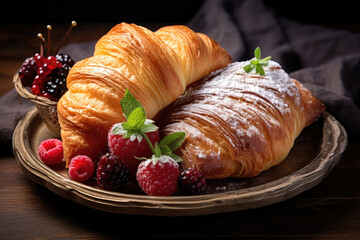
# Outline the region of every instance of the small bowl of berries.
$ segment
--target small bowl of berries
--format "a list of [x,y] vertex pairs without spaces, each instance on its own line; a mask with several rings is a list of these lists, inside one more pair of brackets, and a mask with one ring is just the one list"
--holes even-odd
[[20,96],[33,102],[38,110],[41,118],[43,119],[52,135],[55,137],[60,137],[60,126],[58,122],[57,109],[57,103],[63,94],[67,91],[66,80],[68,74],[74,62],[68,54],[58,53],[62,44],[72,29],[77,23],[73,21],[70,27],[59,44],[54,54],[50,54],[50,32],[52,28],[49,24],[47,27],[48,31],[47,38],[48,38],[46,55],[45,52],[45,39],[41,33],[37,34],[41,42],[40,47],[40,53],[35,53],[34,56],[26,58],[19,70],[13,77],[13,83],[16,90]]

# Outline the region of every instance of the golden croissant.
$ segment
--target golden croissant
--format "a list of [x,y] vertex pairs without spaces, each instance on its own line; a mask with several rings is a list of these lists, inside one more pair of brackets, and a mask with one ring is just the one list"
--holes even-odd
[[207,178],[216,179],[230,177],[252,177],[271,167],[280,163],[285,159],[302,129],[314,121],[325,109],[324,105],[309,92],[302,84],[288,76],[275,61],[270,61],[268,66],[264,67],[265,76],[245,72],[243,68],[250,61],[230,63],[226,68],[216,71],[208,76],[205,80],[197,82],[188,88],[184,94],[168,107],[171,111],[162,115],[163,122],[159,123],[163,134],[167,134],[171,132],[182,131],[186,132],[186,139],[179,152],[184,161],[181,165],[185,168],[193,167],[199,169]]
[[158,112],[176,99],[179,95],[183,94],[188,85],[204,77],[213,71],[224,67],[231,62],[231,58],[225,50],[211,38],[201,33],[196,33],[184,26],[170,26],[164,27],[155,32],[133,24],[122,23],[115,26],[96,43],[94,56],[80,61],[73,66],[67,78],[67,84],[68,90],[58,102],[58,114],[64,150],[64,156],[68,165],[72,157],[82,154],[94,158],[98,156],[107,149],[107,133],[112,125],[125,119],[120,106],[120,101],[125,93],[126,87],[142,103],[148,118],[153,118]]

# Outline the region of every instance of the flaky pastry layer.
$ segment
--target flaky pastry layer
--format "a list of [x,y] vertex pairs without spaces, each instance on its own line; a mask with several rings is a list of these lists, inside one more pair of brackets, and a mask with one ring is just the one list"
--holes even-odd
[[307,89],[299,82],[290,78],[276,62],[270,61],[268,66],[264,67],[265,73],[264,77],[254,73],[247,74],[242,68],[250,61],[233,63],[226,67],[211,74],[205,79],[190,86],[185,93],[166,109],[161,117],[163,129],[163,134],[179,131],[186,131],[186,139],[179,152],[184,161],[182,164],[184,168],[192,167],[201,170],[207,178],[241,177],[246,178],[255,176],[275,165],[279,164],[285,159],[292,147],[296,138],[304,128],[315,120],[325,109],[324,105]]
[[78,62],[72,67],[67,78],[68,92],[63,95],[58,104],[58,113],[64,150],[64,156],[68,165],[71,158],[77,155],[86,155],[94,159],[107,149],[107,132],[113,124],[124,121],[124,117],[121,110],[120,103],[126,88],[141,102],[145,109],[148,118],[152,118],[162,109],[172,102],[183,93],[188,85],[212,72],[225,66],[231,62],[231,58],[224,49],[219,46],[215,41],[203,34],[197,33],[184,26],[172,26],[164,27],[155,32],[133,24],[122,23],[115,26],[96,43],[94,56]]

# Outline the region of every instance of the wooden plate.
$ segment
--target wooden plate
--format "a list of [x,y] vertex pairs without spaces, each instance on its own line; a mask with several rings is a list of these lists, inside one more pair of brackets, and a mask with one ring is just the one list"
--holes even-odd
[[161,197],[147,196],[142,193],[137,186],[127,185],[123,193],[107,191],[98,188],[90,181],[85,184],[76,182],[70,179],[64,167],[65,163],[50,167],[42,163],[37,154],[37,148],[41,141],[52,137],[45,124],[41,119],[37,110],[33,109],[18,123],[13,136],[13,148],[14,154],[21,168],[29,178],[63,197],[92,208],[119,213],[153,215],[176,216],[209,214],[255,208],[268,205],[289,199],[321,182],[338,162],[347,145],[347,135],[342,125],[326,111],[319,120],[305,129],[296,141],[294,146],[287,158],[279,165],[274,167],[251,179],[239,179],[209,180],[209,194],[198,196],[179,196]]

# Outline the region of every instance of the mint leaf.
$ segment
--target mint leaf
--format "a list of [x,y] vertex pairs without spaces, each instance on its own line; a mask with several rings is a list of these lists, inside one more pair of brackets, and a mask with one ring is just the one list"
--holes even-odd
[[157,131],[158,127],[153,123],[155,122],[146,118],[146,114],[144,108],[138,100],[132,95],[127,88],[125,94],[123,98],[120,102],[124,116],[128,120],[120,124],[113,129],[114,134],[118,134],[123,136],[123,138],[129,138],[132,142],[136,139],[140,142],[144,139],[148,144],[153,154],[153,158],[157,159],[158,158],[163,155],[169,156],[173,158],[177,163],[183,160],[178,156],[172,152],[176,149],[181,146],[185,139],[185,132],[178,132],[170,134],[165,137],[159,143],[157,142],[154,147],[146,134],[146,133],[151,132]]
[[145,133],[157,131],[158,129],[158,127],[154,124],[148,124],[147,126],[146,122],[141,128],[141,131]]
[[249,62],[255,67],[259,64],[259,60],[254,59]]
[[261,65],[257,65],[255,71],[256,69],[256,73],[258,73],[262,76],[265,76],[265,72]]
[[260,60],[261,58],[261,51],[259,47],[257,47],[254,51],[254,55],[256,59]]
[[123,98],[120,102],[124,116],[127,118],[129,117],[129,116],[135,109],[140,107],[143,108],[142,104],[130,93],[129,89],[126,89],[126,90],[125,94]]
[[242,68],[246,71],[245,72],[249,73],[250,72],[254,69],[254,66],[251,64],[249,64],[245,66]]
[[161,150],[157,141],[155,144],[154,152],[155,150],[155,157],[160,157],[162,155]]
[[131,141],[134,141],[136,139],[140,142],[142,141],[143,137],[142,133],[144,132],[142,130],[145,125],[144,124],[146,120],[146,115],[143,108],[139,107],[138,107],[130,114],[126,122],[121,123],[121,128],[117,129],[116,130],[117,133],[121,133],[122,136],[123,134],[123,138],[130,138]]
[[254,56],[256,57],[252,59],[249,64],[244,66],[243,69],[246,73],[250,73],[251,71],[255,69],[255,72],[261,75],[261,76],[265,76],[265,72],[263,68],[263,66],[268,66],[269,62],[268,62],[271,58],[271,56],[261,59],[261,50],[258,46],[254,52]]
[[165,145],[161,146],[158,147],[160,148],[162,155],[172,156],[171,155],[173,154],[169,147]]
[[169,134],[164,137],[160,142],[160,146],[168,146],[171,151],[173,151],[177,149],[177,148],[181,146],[185,139],[185,132],[175,132],[170,134]]
[[139,107],[137,108],[131,112],[127,119],[126,125],[129,127],[134,129],[135,130],[141,131],[146,119],[146,115],[144,109],[141,107]]
[[173,153],[170,157],[177,162],[181,162],[184,160],[176,154]]
[[268,56],[268,57],[261,59],[261,61],[265,61],[266,62],[270,60],[271,58],[271,56]]

